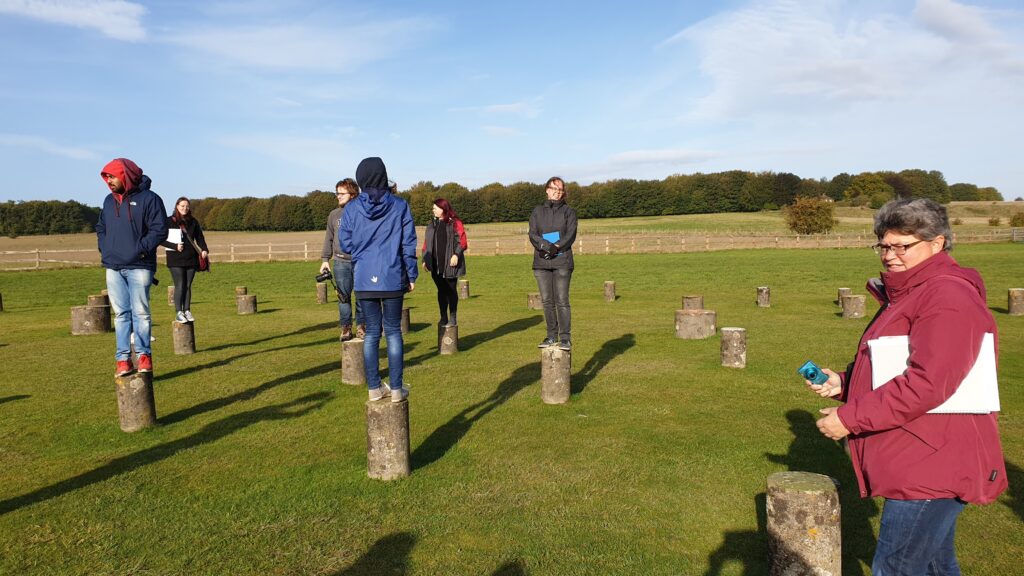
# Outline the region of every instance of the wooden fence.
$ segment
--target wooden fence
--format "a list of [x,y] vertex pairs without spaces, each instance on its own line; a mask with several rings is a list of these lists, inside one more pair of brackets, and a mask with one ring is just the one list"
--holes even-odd
[[[875,243],[875,236],[867,234],[839,235],[702,235],[663,233],[621,234],[579,234],[573,247],[575,254],[673,253],[700,252],[736,249],[865,248]],[[225,246],[212,245],[210,257],[214,264],[222,262],[289,261],[316,261],[320,259],[321,242],[232,244]],[[0,270],[24,270],[89,266],[98,266],[100,262],[99,253],[94,249],[37,250],[0,252]],[[471,241],[470,255],[493,255],[532,254],[532,246],[523,234],[521,238]],[[953,239],[958,243],[1024,242],[1024,227],[977,232],[957,233]],[[161,266],[164,261],[164,251],[159,249],[158,256]]]

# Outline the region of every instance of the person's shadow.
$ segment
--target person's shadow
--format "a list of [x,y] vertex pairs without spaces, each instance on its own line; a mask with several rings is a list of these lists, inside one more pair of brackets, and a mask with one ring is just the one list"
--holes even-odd
[[759,576],[768,573],[767,560],[767,534],[766,493],[761,493],[755,497],[754,502],[758,528],[756,531],[749,530],[743,531],[728,531],[723,534],[723,543],[708,557],[708,567],[703,576],[715,576],[720,575],[728,562],[740,562],[743,566],[742,576]]
[[602,346],[571,379],[571,394],[581,393],[600,371],[615,357],[622,354],[635,345],[635,336],[630,333],[605,342]]
[[399,532],[381,538],[368,550],[350,566],[333,574],[336,576],[363,576],[394,575],[399,576],[407,574],[409,569],[409,557],[417,538],[410,532]]
[[515,559],[507,562],[503,564],[492,573],[491,576],[528,576],[528,571],[526,570],[526,566],[522,559]]
[[171,457],[182,451],[213,442],[259,422],[297,418],[322,407],[333,397],[333,393],[321,392],[298,398],[292,401],[268,406],[235,414],[208,424],[194,434],[114,459],[95,469],[19,496],[0,501],[0,515],[40,502],[63,495],[78,489],[113,478],[136,469]]
[[9,402],[30,398],[32,395],[20,394],[18,395],[13,395],[4,397],[0,397],[0,404],[3,404]]
[[1003,498],[1008,507],[1015,512],[1020,519],[1024,522],[1024,470],[1006,459],[1005,463],[1009,487]]
[[465,408],[433,432],[412,453],[410,459],[413,470],[425,467],[440,459],[469,431],[473,424],[501,405],[525,387],[539,380],[539,363],[532,362],[517,369],[506,379],[500,383],[495,391],[487,398]]
[[466,351],[480,344],[491,341],[505,335],[529,329],[538,324],[543,320],[542,316],[535,315],[529,317],[521,318],[510,321],[487,332],[476,333],[468,335],[459,339],[459,351]]

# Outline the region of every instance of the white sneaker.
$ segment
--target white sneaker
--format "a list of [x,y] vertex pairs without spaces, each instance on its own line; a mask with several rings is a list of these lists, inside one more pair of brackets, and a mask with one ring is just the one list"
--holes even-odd
[[403,386],[402,388],[396,389],[391,389],[391,402],[396,403],[400,402],[406,399],[409,395],[409,390]]
[[388,394],[388,390],[385,386],[381,386],[376,389],[369,389],[369,401],[378,401],[384,399]]
[[194,318],[190,311],[186,310],[184,314],[185,319],[189,322],[194,322]]
[[186,323],[187,319],[184,313],[180,311],[176,313],[176,321],[180,323]]

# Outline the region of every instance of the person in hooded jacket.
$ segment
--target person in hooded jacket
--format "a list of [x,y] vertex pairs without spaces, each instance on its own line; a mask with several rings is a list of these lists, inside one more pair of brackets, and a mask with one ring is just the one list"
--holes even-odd
[[465,254],[468,244],[464,227],[448,200],[439,197],[433,202],[432,209],[433,217],[426,227],[422,252],[423,268],[429,271],[437,289],[437,299],[440,312],[440,326],[456,326],[458,305],[457,278],[466,274]]
[[400,402],[408,396],[408,389],[403,385],[404,347],[401,331],[401,317],[405,292],[414,290],[418,272],[416,252],[417,238],[411,211],[406,201],[395,195],[383,162],[378,156],[361,160],[356,170],[356,181],[363,192],[349,203],[343,214],[338,236],[341,251],[351,255],[354,268],[354,286],[366,326],[366,333],[363,346],[364,366],[370,400],[375,401],[387,397],[388,391],[382,387],[379,371],[379,346],[382,330],[386,338],[391,401]]
[[111,193],[106,196],[95,228],[102,265],[106,270],[106,283],[114,319],[116,346],[115,357],[117,377],[135,371],[131,358],[131,343],[133,333],[139,372],[151,372],[153,368],[151,344],[151,320],[149,292],[157,266],[156,249],[167,238],[167,217],[162,199],[150,189],[151,179],[131,160],[119,158],[108,163],[100,172]]
[[[966,503],[989,504],[1008,486],[995,413],[977,414],[928,413],[948,400],[977,361],[986,332],[996,339],[996,325],[986,303],[985,286],[977,271],[962,267],[948,254],[954,245],[945,207],[929,199],[901,199],[884,204],[875,217],[876,248],[885,269],[880,279],[869,281],[868,288],[882,307],[863,334],[853,362],[841,373],[823,370],[829,377],[825,384],[808,386],[817,394],[846,402],[842,407],[822,409],[817,426],[824,436],[837,440],[846,437],[861,497],[885,497],[872,574],[887,576],[960,573],[954,547],[955,521]],[[905,371],[877,388],[872,387],[872,359],[868,342],[886,336],[908,336],[910,354]]]
[[563,350],[571,350],[571,313],[569,299],[569,287],[574,265],[572,249],[577,233],[577,217],[575,211],[565,203],[565,181],[556,176],[548,179],[545,188],[547,200],[533,209],[529,222],[529,239],[534,248],[533,269],[542,302],[547,331],[546,338],[539,344],[540,348],[556,346]]
[[[166,249],[166,263],[175,285],[174,300],[176,311],[176,321],[180,323],[195,321],[191,311],[191,288],[196,272],[199,268],[199,258],[208,258],[208,248],[199,221],[192,216],[190,200],[186,197],[181,197],[176,201],[174,213],[168,220],[168,229],[178,229],[181,234],[181,241],[176,244],[165,240],[162,244]],[[196,251],[195,245],[199,246],[200,252]]]

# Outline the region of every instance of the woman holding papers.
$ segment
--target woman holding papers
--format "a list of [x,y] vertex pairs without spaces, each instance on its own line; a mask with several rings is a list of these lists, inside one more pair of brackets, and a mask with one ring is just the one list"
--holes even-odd
[[162,243],[166,248],[166,262],[175,285],[174,300],[176,311],[176,321],[182,323],[195,321],[190,309],[191,299],[191,286],[196,272],[200,267],[200,257],[205,260],[208,256],[208,248],[199,222],[193,217],[189,199],[184,196],[177,200],[173,214],[168,220],[168,239]]
[[575,240],[577,229],[577,217],[575,211],[565,203],[565,184],[562,178],[556,176],[548,179],[545,187],[547,200],[532,211],[529,223],[529,239],[534,248],[533,271],[536,278],[543,307],[547,330],[546,338],[538,345],[542,348],[557,346],[563,350],[571,350],[569,287],[574,264],[571,246]]
[[[835,397],[846,404],[837,408],[825,408],[817,426],[824,436],[837,440],[849,436],[849,450],[862,497],[885,497],[878,542],[872,568],[874,575],[960,574],[953,543],[957,517],[966,503],[992,503],[1008,486],[997,426],[998,405],[977,401],[953,414],[942,409],[967,376],[976,373],[975,365],[988,365],[987,386],[995,387],[996,326],[986,304],[984,283],[976,270],[961,267],[950,255],[952,236],[945,207],[929,199],[905,199],[888,202],[875,216],[874,231],[879,241],[874,247],[884,268],[881,279],[872,279],[866,288],[880,301],[881,309],[864,333],[853,362],[841,373],[823,370],[830,378],[822,385],[807,384],[822,397]],[[905,337],[910,351],[903,372],[872,387],[873,373],[884,358],[872,358],[874,344],[889,337]]]

